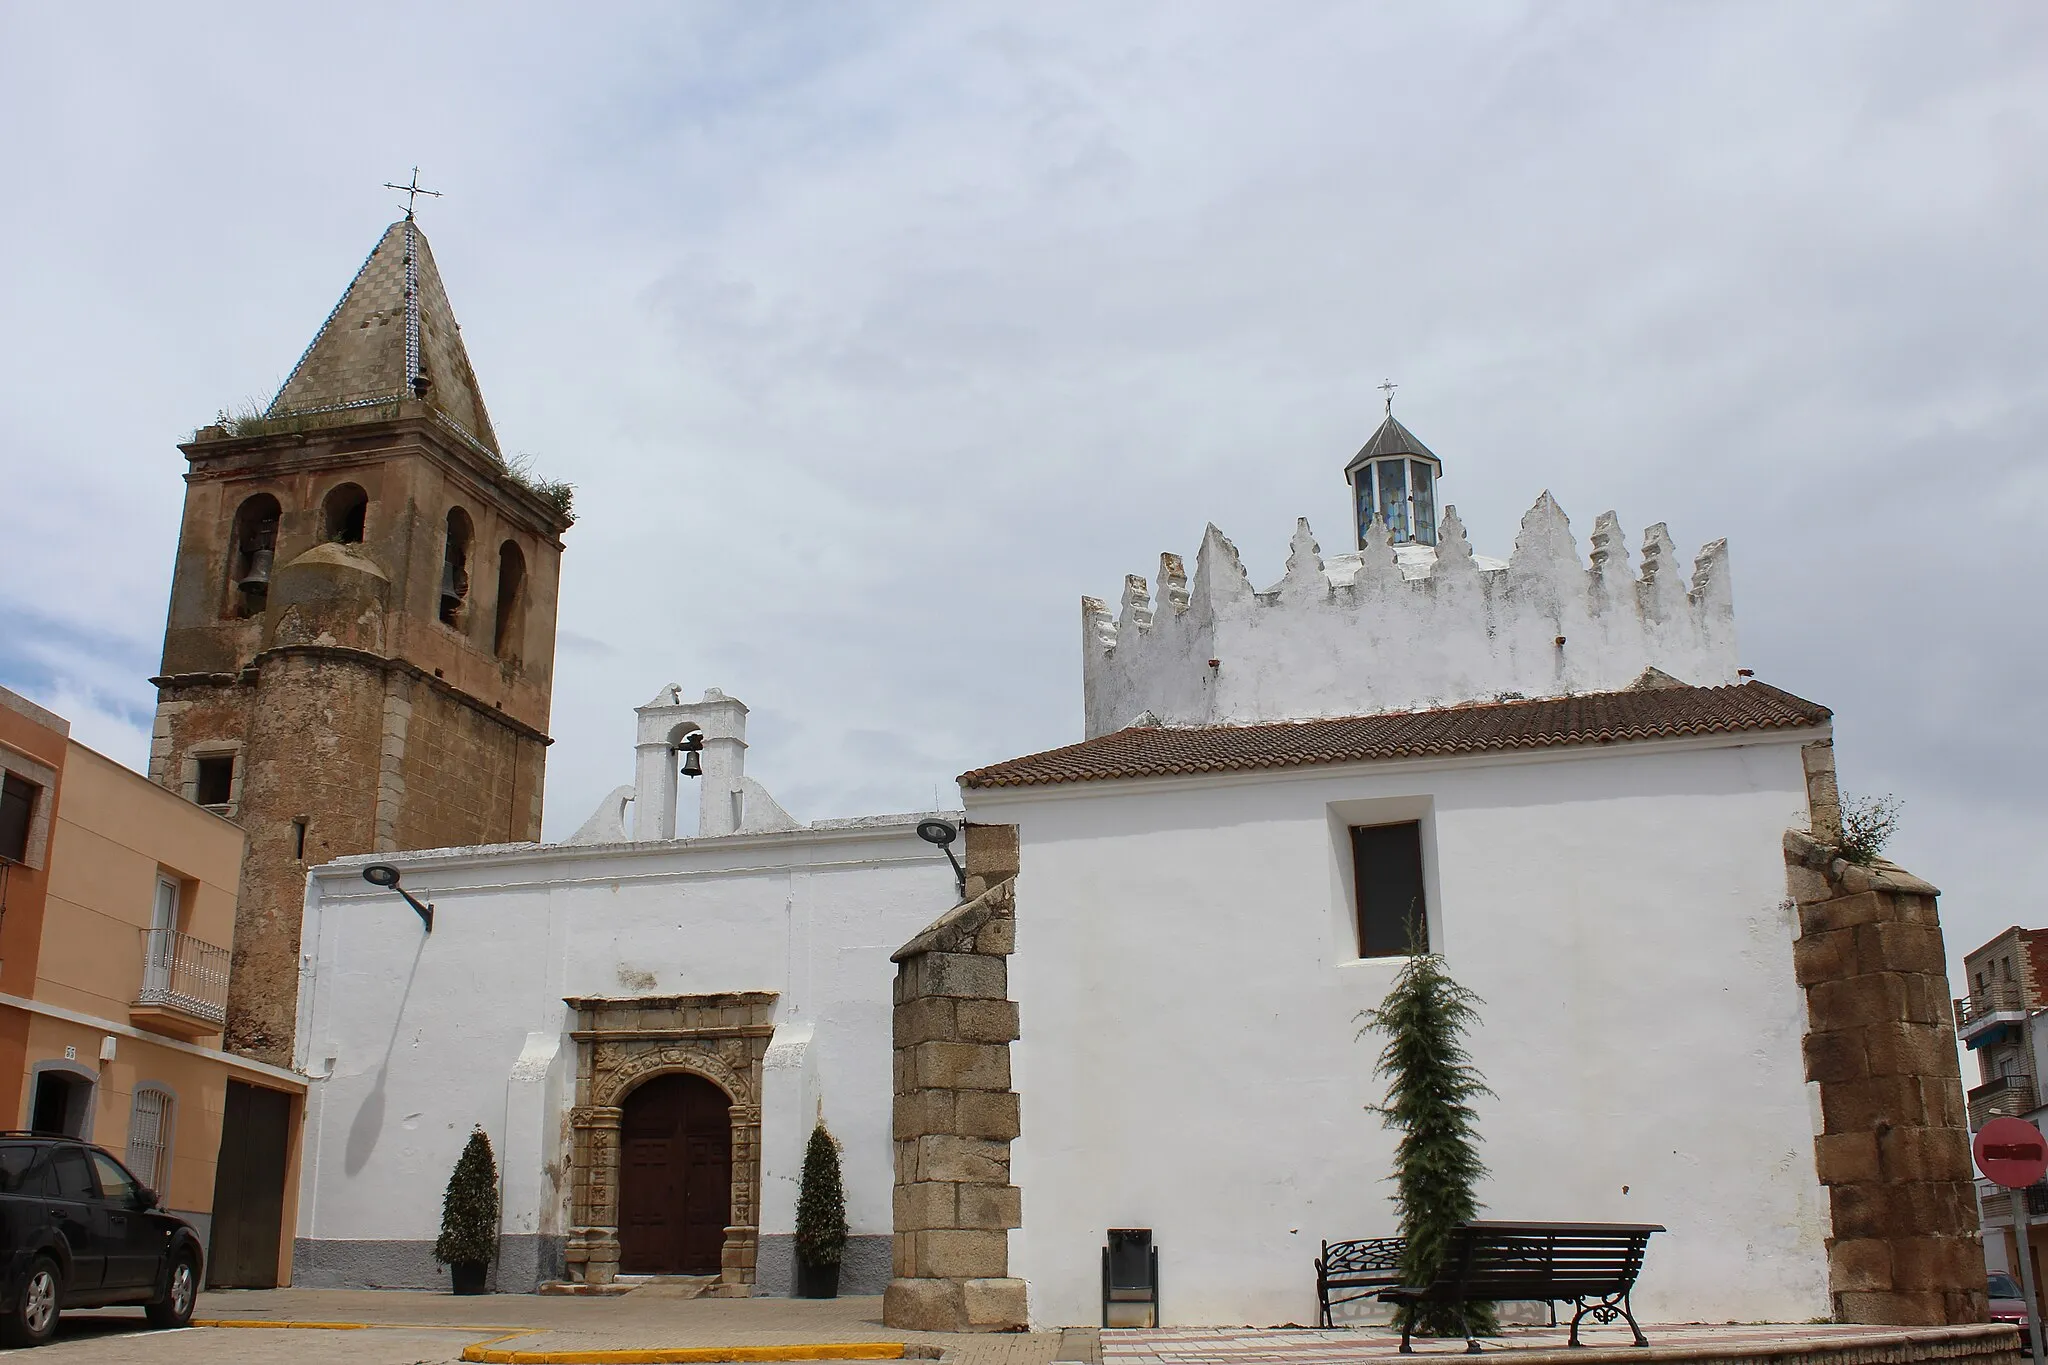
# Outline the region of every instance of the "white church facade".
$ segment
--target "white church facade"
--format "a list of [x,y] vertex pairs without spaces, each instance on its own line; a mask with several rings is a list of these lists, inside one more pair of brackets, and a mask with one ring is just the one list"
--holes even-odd
[[[1595,521],[1588,557],[1546,493],[1504,560],[1477,556],[1438,491],[1443,467],[1391,414],[1349,468],[1354,548],[1325,556],[1303,522],[1280,583],[1255,591],[1228,540],[1211,526],[1189,575],[1167,554],[1156,587],[1129,578],[1118,610],[1083,599],[1083,739],[964,774],[965,880],[915,830],[931,813],[799,825],[743,774],[745,708],[716,692],[689,704],[672,688],[641,709],[635,774],[569,843],[385,855],[436,914],[431,935],[348,859],[309,877],[298,1039],[311,1076],[296,1274],[309,1284],[428,1284],[440,1189],[472,1124],[490,1131],[506,1171],[501,1289],[715,1270],[723,1293],[788,1292],[796,1169],[812,1122],[821,1116],[842,1141],[855,1246],[842,1292],[881,1292],[901,1328],[995,1329],[1096,1323],[1108,1229],[1147,1229],[1158,1249],[1167,1325],[1310,1323],[1319,1243],[1394,1234],[1393,1135],[1374,1118],[1376,1038],[1358,1030],[1417,939],[1484,1001],[1469,1050],[1494,1093],[1479,1104],[1489,1217],[1659,1223],[1635,1300],[1645,1321],[1802,1320],[1859,1311],[1897,1322],[1963,1312],[1934,1288],[1843,1269],[1846,1247],[1932,1246],[1981,1259],[1963,1227],[1870,1224],[1870,1183],[1910,1178],[1953,1203],[1960,1102],[1950,1025],[1917,1002],[1942,998],[1932,887],[1843,864],[1829,712],[1739,668],[1727,550],[1717,541],[1683,569],[1662,526],[1647,531],[1636,571],[1611,513]],[[687,1087],[726,1116],[724,1201],[673,1217],[628,1155],[655,1111],[684,1113]],[[1926,1168],[1851,1159],[1872,1132],[1925,1134]],[[674,838],[678,782],[697,782],[700,835]],[[1840,935],[1882,920],[1882,943],[1859,960]],[[1920,1040],[1908,1061],[1863,1037],[1888,1029]]]
[[[501,1252],[493,1284],[506,1293],[564,1281],[596,1285],[642,1274],[710,1276],[716,1293],[790,1292],[797,1179],[811,1126],[821,1116],[841,1143],[851,1240],[842,1276],[846,1293],[879,1293],[888,1277],[891,1222],[889,952],[955,901],[955,874],[942,852],[914,832],[931,813],[797,824],[744,771],[746,707],[716,692],[689,704],[668,687],[637,712],[636,783],[615,792],[571,842],[357,856],[314,870],[307,884],[298,1064],[317,1080],[308,1103],[293,1283],[315,1287],[447,1287],[447,1271],[431,1258],[445,1183],[472,1126],[483,1126],[497,1152],[503,1179]],[[401,897],[364,881],[365,865],[397,868],[402,889],[434,907],[431,933]],[[693,785],[701,835],[676,839],[678,786]],[[716,1131],[707,1135],[688,1085],[710,1097]]]

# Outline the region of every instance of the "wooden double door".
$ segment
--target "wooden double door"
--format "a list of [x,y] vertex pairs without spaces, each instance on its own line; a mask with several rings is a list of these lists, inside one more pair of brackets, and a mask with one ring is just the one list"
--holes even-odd
[[658,1076],[627,1094],[622,1110],[619,1203],[620,1272],[630,1274],[718,1274],[730,1211],[732,1160],[730,1098],[712,1082],[693,1074]]

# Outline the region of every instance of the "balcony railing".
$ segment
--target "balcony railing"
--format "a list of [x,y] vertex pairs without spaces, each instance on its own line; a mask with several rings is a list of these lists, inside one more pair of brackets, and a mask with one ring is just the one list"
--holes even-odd
[[2023,1074],[2001,1076],[1971,1089],[1967,1096],[1968,1123],[1973,1132],[1993,1117],[2023,1117],[2038,1107],[2036,1082],[2034,1076]]
[[1964,1031],[1996,1015],[2026,1016],[2028,1005],[2024,986],[2017,982],[1994,982],[1967,996],[1953,1000],[1956,1026],[1959,1031]]
[[167,1012],[219,1028],[225,1024],[231,953],[226,949],[168,929],[142,929],[143,982],[134,1007],[138,1011]]

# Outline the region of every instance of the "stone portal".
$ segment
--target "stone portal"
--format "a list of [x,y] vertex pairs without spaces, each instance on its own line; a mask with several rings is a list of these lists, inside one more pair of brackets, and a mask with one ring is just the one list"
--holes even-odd
[[[651,1255],[677,1260],[678,1273],[717,1273],[717,1295],[750,1296],[756,1275],[760,1173],[760,1106],[762,1063],[773,1028],[774,992],[575,999],[565,1001],[576,1012],[577,1076],[572,1122],[572,1227],[565,1257],[571,1283],[608,1284],[624,1273],[664,1273],[640,1268]],[[727,1188],[723,1210],[706,1183],[717,1178],[716,1144],[704,1130],[723,1100],[727,1125],[724,1170]],[[638,1200],[668,1198],[682,1180],[681,1208],[644,1209]],[[708,1219],[723,1219],[712,1259]],[[641,1166],[622,1181],[629,1158]]]

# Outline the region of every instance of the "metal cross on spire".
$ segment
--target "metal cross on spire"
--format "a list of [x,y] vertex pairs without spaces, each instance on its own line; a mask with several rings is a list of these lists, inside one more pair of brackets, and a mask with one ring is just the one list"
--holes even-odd
[[1391,404],[1394,392],[1399,386],[1389,379],[1382,382],[1377,388],[1385,393],[1385,408],[1387,417],[1391,415]]
[[385,182],[384,187],[405,192],[408,197],[406,207],[406,221],[413,221],[416,196],[423,195],[434,197],[442,197],[440,192],[421,188],[418,184],[418,166],[412,168],[411,181],[407,184],[400,184]]

